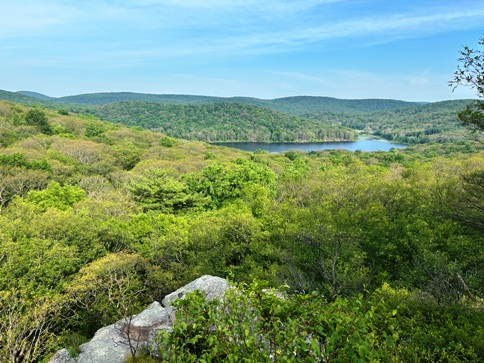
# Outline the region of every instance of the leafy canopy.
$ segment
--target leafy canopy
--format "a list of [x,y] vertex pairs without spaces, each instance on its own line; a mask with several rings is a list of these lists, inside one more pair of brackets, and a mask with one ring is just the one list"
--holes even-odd
[[[461,62],[454,74],[454,79],[448,83],[455,88],[460,85],[469,86],[476,89],[478,98],[484,98],[484,51],[479,49],[473,49],[468,46],[464,46],[460,53],[459,61]],[[484,101],[479,100],[469,105],[463,110],[458,113],[458,117],[462,124],[471,128],[474,133],[480,132],[484,131]],[[480,38],[479,45],[484,45],[484,37]]]

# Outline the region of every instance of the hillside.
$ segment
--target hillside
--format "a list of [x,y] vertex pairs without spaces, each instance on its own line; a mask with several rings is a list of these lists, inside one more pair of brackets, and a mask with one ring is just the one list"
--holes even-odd
[[395,110],[389,110],[378,112],[356,113],[338,113],[330,112],[308,113],[304,115],[305,117],[334,125],[339,125],[362,131],[368,134],[379,136],[392,141],[410,144],[424,143],[462,141],[468,137],[468,131],[462,127],[457,118],[457,112],[473,101],[467,100],[453,100],[426,104]]
[[103,119],[163,132],[175,137],[213,142],[222,141],[289,141],[293,142],[324,141],[339,139],[351,140],[356,134],[346,128],[407,144],[461,141],[468,137],[468,133],[459,123],[455,114],[472,100],[456,100],[423,104],[391,100],[372,99],[360,100],[345,100],[326,97],[314,97],[304,96],[265,100],[243,97],[224,98],[205,96],[144,94],[124,92],[112,93],[99,93],[57,98],[53,98],[33,92],[22,91],[23,94],[0,91],[0,99],[31,105],[37,104],[54,109],[64,109],[72,112],[92,114]]
[[302,115],[309,113],[322,111],[343,113],[350,112],[374,112],[386,110],[402,109],[418,105],[417,103],[385,99],[340,99],[328,97],[300,96],[292,97],[280,98],[268,101],[267,106],[282,112],[293,114]]
[[214,103],[243,103],[262,107],[290,114],[299,115],[324,111],[331,112],[372,112],[393,109],[399,109],[418,105],[418,103],[384,99],[340,99],[329,97],[303,96],[279,98],[270,100],[247,97],[224,97],[189,95],[152,94],[148,94],[129,92],[114,92],[83,94],[56,98],[34,92],[26,91],[20,91],[16,93],[43,100],[46,100],[61,104],[90,105],[101,105],[126,101],[137,101],[154,102],[164,104],[173,104],[184,105]]
[[124,101],[138,101],[155,102],[165,104],[174,104],[185,105],[207,103],[226,103],[233,102],[249,104],[266,108],[290,114],[301,115],[305,113],[309,113],[321,111],[340,112],[371,112],[392,109],[397,109],[409,107],[416,105],[416,103],[407,102],[395,100],[375,99],[351,100],[339,99],[327,97],[304,96],[280,98],[271,100],[267,100],[247,97],[220,97],[185,95],[166,95],[146,94],[123,92],[117,93],[98,93],[64,97],[56,99],[56,102],[75,104],[94,105],[101,105]]
[[110,93],[99,93],[85,94],[62,97],[55,99],[56,102],[71,104],[86,105],[102,105],[119,102],[128,101],[136,101],[155,102],[165,104],[197,104],[204,103],[219,102],[224,99],[217,97],[189,95],[173,95],[165,94],[161,95],[155,94],[148,94],[128,92],[114,92]]
[[44,99],[23,94],[1,90],[0,91],[0,100],[14,102],[26,105],[35,105],[35,104],[39,105],[48,106],[51,102]]
[[16,93],[30,97],[44,100],[48,101],[53,100],[55,100],[55,98],[42,94],[37,92],[27,91],[18,91]]
[[332,126],[300,117],[286,114],[260,107],[239,103],[213,103],[197,105],[165,105],[157,103],[141,102],[119,102],[86,109],[86,111],[102,119],[133,126],[140,126],[149,130],[161,132],[173,137],[211,142],[224,141],[294,142],[326,141],[339,140],[351,140],[355,138],[355,132],[340,126]]
[[[449,361],[479,362],[484,353],[483,227],[482,172],[484,168],[483,144],[466,142],[417,146],[400,151],[366,153],[329,150],[307,153],[293,151],[277,154],[253,153],[170,137],[161,133],[101,121],[91,115],[79,115],[2,101],[0,105],[0,362],[46,362],[58,348],[67,347],[70,357],[79,354],[79,345],[92,338],[96,331],[136,312],[201,275],[213,275],[231,279],[243,293],[235,293],[224,308],[208,305],[195,296],[183,305],[170,336],[160,337],[164,362],[197,361],[223,361],[228,354],[270,362],[269,351],[256,348],[262,334],[283,357],[294,357],[294,346],[311,361],[313,355],[331,353],[335,360],[354,361],[357,353],[364,360],[415,362],[417,357],[433,362],[445,355]],[[249,349],[241,350],[240,337],[251,341]],[[223,315],[231,305],[238,308],[227,316]],[[264,294],[266,287],[276,288],[278,292]],[[309,350],[307,336],[315,338]],[[210,331],[201,329],[207,321]],[[279,299],[282,290],[287,298]]]

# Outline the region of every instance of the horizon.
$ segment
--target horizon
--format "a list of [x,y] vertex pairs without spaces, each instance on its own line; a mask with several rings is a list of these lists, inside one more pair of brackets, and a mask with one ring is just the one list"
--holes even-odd
[[0,89],[16,92],[20,90],[35,92],[57,98],[83,94],[128,92],[151,94],[194,95],[218,97],[249,97],[269,100],[288,97],[306,96],[345,99],[386,99],[413,102],[436,102],[457,99],[476,99],[476,91],[467,87],[458,87],[454,92],[448,84],[457,69],[459,52],[465,44],[476,50],[478,41],[484,34],[484,0],[395,0],[390,3],[383,0],[230,0],[113,0],[77,2],[72,0],[19,0],[15,2],[1,0],[0,29]]
[[30,90],[24,90],[12,91],[4,90],[4,91],[26,95],[22,92],[30,92],[39,94],[41,96],[45,96],[54,99],[58,99],[68,97],[74,97],[88,95],[111,94],[129,93],[136,94],[163,96],[174,96],[209,97],[226,99],[237,98],[250,98],[259,99],[265,101],[271,101],[279,99],[303,97],[326,98],[340,100],[356,101],[361,100],[376,100],[399,101],[411,103],[419,103],[423,104],[459,100],[470,100],[477,99],[476,97],[464,98],[452,98],[436,101],[427,101],[423,100],[419,101],[410,101],[392,98],[344,98],[328,96],[304,95],[296,95],[272,98],[263,98],[247,96],[218,96],[202,94],[186,94],[164,93],[150,93],[126,91],[110,91],[90,92],[77,94],[65,95],[57,97],[42,93]]

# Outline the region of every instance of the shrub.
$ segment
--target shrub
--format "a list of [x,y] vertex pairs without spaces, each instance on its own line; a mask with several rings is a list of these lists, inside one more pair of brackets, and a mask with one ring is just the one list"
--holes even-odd
[[39,127],[41,133],[47,134],[50,135],[52,134],[52,129],[49,123],[48,124],[48,119],[45,113],[42,109],[37,108],[33,108],[28,111],[25,116],[25,121],[28,125],[35,126]]
[[348,362],[390,361],[399,337],[392,324],[396,312],[380,311],[381,304],[370,305],[362,303],[361,297],[350,300],[339,299],[332,303],[327,303],[324,298],[316,294],[291,296],[280,290],[264,289],[262,283],[256,282],[248,287],[243,286],[229,290],[222,301],[206,301],[201,293],[197,292],[188,295],[186,299],[176,301],[176,323],[171,333],[162,332],[158,338],[159,349],[158,353],[164,362],[233,362],[240,361],[263,362],[313,362],[317,361]]
[[168,147],[170,148],[176,145],[176,141],[175,139],[165,135],[166,136],[162,136],[159,143],[160,143],[161,146]]

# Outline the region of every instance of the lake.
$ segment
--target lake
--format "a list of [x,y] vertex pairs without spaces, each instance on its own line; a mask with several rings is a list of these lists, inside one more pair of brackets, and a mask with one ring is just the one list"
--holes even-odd
[[235,148],[247,151],[266,150],[271,153],[277,153],[292,150],[299,150],[307,152],[312,151],[332,149],[345,149],[351,151],[359,150],[364,151],[388,151],[393,148],[406,148],[407,145],[392,143],[388,141],[380,139],[376,140],[363,139],[352,142],[325,142],[303,143],[274,143],[252,142],[234,142],[216,143],[213,145]]

